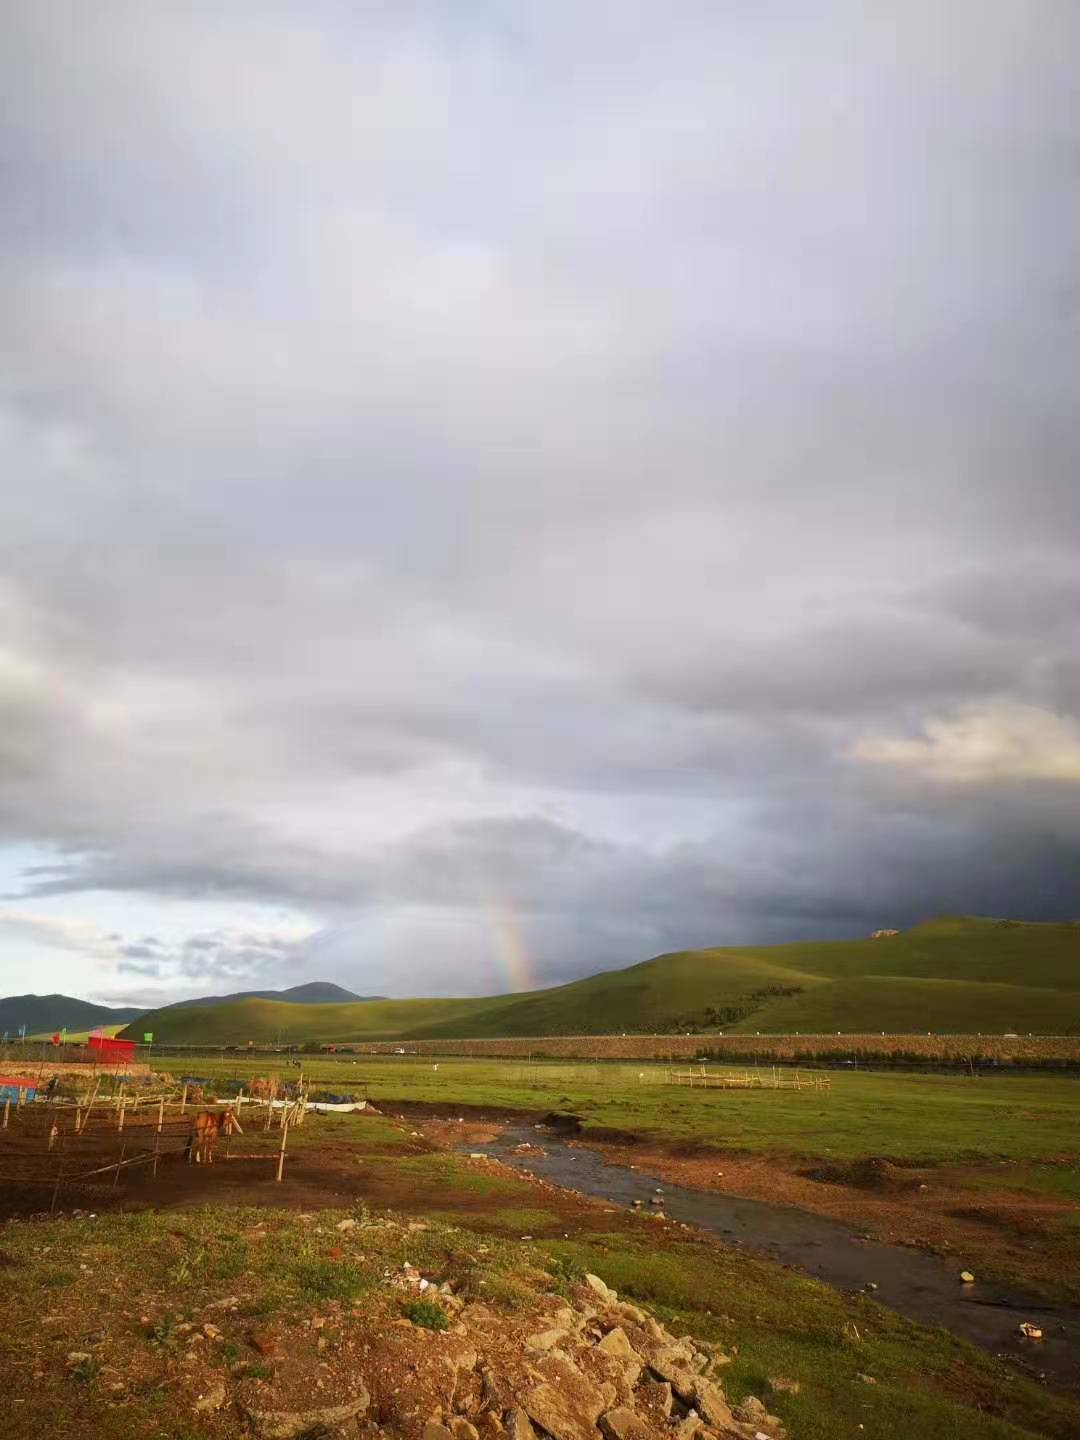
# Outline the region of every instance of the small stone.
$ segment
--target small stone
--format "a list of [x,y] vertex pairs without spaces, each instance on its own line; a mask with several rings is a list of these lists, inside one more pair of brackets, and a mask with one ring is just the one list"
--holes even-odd
[[567,1337],[567,1331],[562,1328],[555,1328],[535,1333],[529,1336],[526,1341],[526,1346],[530,1349],[542,1351],[548,1351],[560,1345]]
[[275,1337],[268,1332],[259,1330],[252,1330],[248,1335],[248,1342],[257,1352],[265,1357],[272,1357],[278,1354],[278,1345]]
[[635,1360],[639,1358],[622,1327],[617,1326],[610,1331],[598,1342],[596,1349],[603,1353],[622,1359]]
[[599,1277],[593,1274],[585,1274],[585,1282],[601,1300],[608,1304],[614,1304],[618,1298],[617,1292],[612,1289]]
[[259,1440],[295,1440],[311,1432],[335,1429],[367,1411],[371,1397],[362,1385],[359,1392],[350,1402],[340,1405],[304,1411],[258,1411],[247,1408],[245,1412]]
[[205,1413],[217,1411],[224,1406],[227,1394],[225,1384],[222,1380],[211,1386],[209,1390],[196,1401],[194,1407],[195,1413]]
[[455,1417],[449,1423],[449,1429],[454,1440],[479,1440],[479,1432],[474,1424],[464,1417]]
[[968,1270],[964,1270],[960,1272],[960,1281],[964,1284],[973,1284],[975,1281],[975,1277],[973,1273]]
[[509,1440],[536,1440],[536,1433],[528,1417],[521,1408],[513,1408],[507,1412],[504,1418],[504,1424]]
[[673,1433],[676,1440],[693,1440],[704,1428],[702,1421],[695,1411],[691,1410],[678,1424]]
[[422,1434],[422,1440],[453,1440],[452,1434],[449,1428],[441,1424],[429,1421],[424,1426]]
[[[698,1379],[694,1384],[692,1402],[699,1414],[711,1425],[722,1430],[735,1428],[735,1416],[738,1412],[733,1413],[720,1386],[708,1380]],[[755,1417],[739,1415],[752,1423]]]
[[666,1417],[670,1416],[673,1403],[672,1388],[669,1382],[649,1379],[641,1383],[638,1394],[642,1404]]
[[601,1412],[606,1408],[604,1395],[586,1383],[579,1382],[571,1386],[564,1380],[557,1385],[546,1382],[537,1385],[523,1397],[522,1407],[531,1420],[557,1440],[595,1440],[595,1426]]
[[346,1218],[337,1223],[335,1228],[339,1231],[346,1231],[356,1227],[357,1221],[353,1218]]
[[856,1377],[861,1383],[868,1385],[877,1385],[878,1382],[876,1378],[864,1373],[859,1372]]
[[648,1427],[632,1410],[625,1406],[620,1406],[606,1412],[599,1418],[599,1428],[607,1440],[647,1440],[649,1433]]

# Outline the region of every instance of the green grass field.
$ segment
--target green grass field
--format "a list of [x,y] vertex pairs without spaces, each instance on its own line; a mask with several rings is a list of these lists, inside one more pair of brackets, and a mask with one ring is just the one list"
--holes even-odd
[[[1037,1160],[1049,1156],[1080,1157],[1080,1079],[1052,1077],[834,1073],[829,1092],[692,1090],[664,1085],[662,1067],[600,1063],[512,1062],[442,1059],[437,1062],[413,1057],[364,1057],[356,1061],[314,1058],[305,1061],[305,1077],[331,1091],[366,1090],[377,1105],[412,1101],[456,1105],[577,1114],[589,1130],[619,1130],[657,1141],[699,1141],[722,1149],[777,1153],[810,1158],[856,1159],[871,1156],[931,1163],[964,1160]],[[249,1079],[270,1073],[269,1056],[260,1059],[162,1060],[155,1064],[166,1071],[222,1079]]]
[[294,1005],[261,1000],[152,1012],[125,1032],[135,1039],[149,1029],[160,1043],[199,1044],[420,1039],[669,1032],[680,1029],[724,1030],[729,1033],[891,1032],[1080,1034],[1080,926],[960,918],[936,920],[891,938],[695,950],[660,956],[630,967],[545,990],[497,997],[371,1001],[338,1005]]

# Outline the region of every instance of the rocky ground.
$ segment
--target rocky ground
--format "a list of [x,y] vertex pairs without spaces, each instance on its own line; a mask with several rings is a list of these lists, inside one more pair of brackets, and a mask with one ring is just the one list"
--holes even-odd
[[[406,1219],[246,1214],[235,1239],[205,1212],[202,1224],[160,1236],[171,1293],[139,1288],[127,1271],[101,1263],[116,1244],[118,1224],[133,1238],[147,1217],[92,1217],[9,1226],[1,1262],[9,1279],[35,1266],[42,1304],[31,1325],[9,1310],[5,1362],[14,1379],[0,1434],[20,1437],[41,1434],[46,1414],[103,1435],[257,1436],[261,1440],[380,1435],[408,1440],[533,1440],[688,1440],[784,1438],[784,1425],[754,1396],[729,1406],[720,1378],[730,1358],[711,1345],[673,1334],[645,1308],[625,1302],[596,1275],[568,1276],[518,1259],[513,1270],[475,1237]],[[297,1304],[266,1304],[261,1262],[234,1278],[225,1259],[236,1242],[265,1256],[267,1269],[298,1278]],[[57,1255],[78,1268],[78,1285],[50,1268]],[[796,1384],[780,1378],[771,1383],[776,1394]]]

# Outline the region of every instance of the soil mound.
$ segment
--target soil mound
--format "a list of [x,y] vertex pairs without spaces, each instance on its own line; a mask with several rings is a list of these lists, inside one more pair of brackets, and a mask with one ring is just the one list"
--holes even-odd
[[803,1176],[821,1183],[839,1185],[860,1190],[893,1193],[916,1191],[926,1183],[925,1172],[898,1165],[887,1159],[879,1157],[868,1157],[850,1162],[841,1162],[819,1166],[798,1172]]

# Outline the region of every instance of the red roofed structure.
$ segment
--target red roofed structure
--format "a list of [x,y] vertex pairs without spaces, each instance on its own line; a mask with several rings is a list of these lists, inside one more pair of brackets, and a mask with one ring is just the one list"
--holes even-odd
[[135,1060],[135,1041],[109,1037],[99,1034],[91,1034],[88,1039],[87,1046],[91,1059],[103,1064],[131,1062]]

